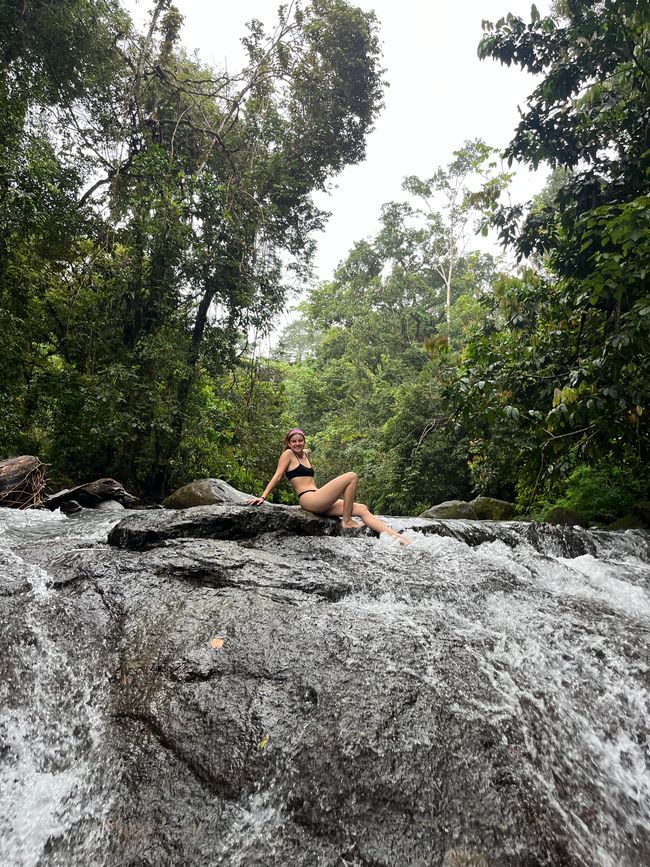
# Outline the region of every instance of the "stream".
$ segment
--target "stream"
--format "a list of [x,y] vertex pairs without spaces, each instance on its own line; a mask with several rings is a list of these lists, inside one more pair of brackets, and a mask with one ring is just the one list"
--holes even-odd
[[[251,538],[213,537],[186,516],[85,510],[78,516],[0,509],[0,864],[21,867],[170,864],[259,865],[379,865],[640,867],[650,863],[650,535],[640,532],[613,533],[509,523],[387,518],[413,540],[405,550],[387,538],[289,534],[271,521]],[[146,545],[127,542],[129,526],[156,525]],[[122,520],[127,541],[108,545],[108,534]]]

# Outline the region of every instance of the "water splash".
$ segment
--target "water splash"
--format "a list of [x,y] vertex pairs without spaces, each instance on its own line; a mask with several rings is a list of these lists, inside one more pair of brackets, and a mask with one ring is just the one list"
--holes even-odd
[[[286,745],[277,769],[261,786],[223,809],[228,821],[214,863],[237,867],[259,862],[328,866],[334,856],[323,848],[297,856],[302,830],[294,820],[297,775],[323,738],[346,769],[367,745],[375,761],[391,757],[385,719],[366,713],[363,696],[394,682],[411,684],[427,708],[442,707],[453,731],[488,731],[493,751],[484,759],[488,774],[496,756],[506,756],[521,785],[517,792],[534,791],[534,803],[566,831],[570,863],[602,867],[638,867],[650,849],[650,761],[648,727],[650,708],[650,571],[647,536],[547,530],[528,526],[444,522],[441,534],[424,535],[418,522],[401,522],[413,544],[406,549],[391,537],[270,540],[266,543],[311,571],[341,577],[351,589],[333,602],[311,601],[302,615],[321,642],[323,688],[338,697],[336,682],[327,682],[329,664],[338,678],[348,673],[358,687],[358,704],[332,707],[331,732],[310,723]],[[0,773],[0,860],[18,867],[57,867],[71,863],[103,863],[104,823],[119,763],[110,766],[106,736],[106,673],[97,656],[73,664],[58,638],[88,632],[86,613],[68,595],[65,610],[46,569],[27,562],[21,556],[29,546],[53,540],[67,557],[72,543],[94,549],[121,515],[58,516],[0,512],[0,553],[13,604],[23,609],[23,625],[12,650],[33,679],[29,701],[2,696],[8,709],[0,726],[5,757]],[[478,841],[449,839],[439,853],[445,864],[492,863]],[[402,750],[439,750],[434,726],[425,724],[399,729]],[[291,674],[300,679],[300,659],[295,659]],[[353,831],[348,863],[356,862]],[[323,810],[335,812],[322,792]],[[525,859],[512,842],[510,855]],[[336,628],[336,647],[327,643]]]
[[[17,512],[4,509],[0,523],[0,562],[2,566],[3,618],[5,622],[0,700],[3,710],[0,725],[0,863],[20,867],[35,867],[46,863],[55,867],[82,862],[101,846],[103,819],[109,804],[107,780],[115,771],[106,772],[104,735],[105,723],[99,710],[106,687],[106,675],[98,658],[91,654],[84,660],[70,658],[64,641],[87,630],[86,616],[73,605],[65,604],[51,588],[52,576],[42,567],[25,561],[17,552],[28,541],[60,539],[66,519],[56,514]],[[19,542],[15,551],[8,546]],[[85,855],[77,854],[81,845]]]

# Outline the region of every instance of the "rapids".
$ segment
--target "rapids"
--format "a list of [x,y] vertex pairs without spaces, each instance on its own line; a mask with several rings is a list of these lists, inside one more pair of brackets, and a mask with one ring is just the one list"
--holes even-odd
[[0,863],[17,867],[138,864],[301,865],[445,865],[636,867],[650,863],[650,538],[642,532],[610,533],[506,523],[387,519],[414,540],[406,550],[387,538],[302,535],[274,524],[278,511],[248,539],[215,527],[250,514],[244,507],[205,508],[176,513],[83,512],[77,516],[0,509]]

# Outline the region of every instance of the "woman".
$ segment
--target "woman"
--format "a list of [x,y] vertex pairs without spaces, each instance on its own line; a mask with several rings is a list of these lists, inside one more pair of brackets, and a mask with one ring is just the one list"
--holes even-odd
[[249,499],[248,504],[261,505],[281,480],[282,474],[286,475],[298,497],[300,506],[307,511],[342,518],[342,525],[344,529],[358,528],[358,523],[353,520],[353,516],[357,517],[372,530],[378,533],[386,533],[398,539],[401,544],[408,545],[409,541],[372,514],[366,505],[354,501],[359,480],[355,472],[348,472],[328,482],[322,488],[317,488],[314,482],[314,471],[311,464],[309,451],[305,449],[305,436],[302,430],[294,427],[285,437],[283,443],[284,449],[279,459],[276,471],[260,497]]

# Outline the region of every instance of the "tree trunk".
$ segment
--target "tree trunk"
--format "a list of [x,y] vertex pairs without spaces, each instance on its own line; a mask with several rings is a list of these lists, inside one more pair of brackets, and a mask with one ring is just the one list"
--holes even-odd
[[42,463],[37,457],[27,455],[0,461],[0,506],[23,509],[40,507],[43,502],[43,493],[46,481]]

